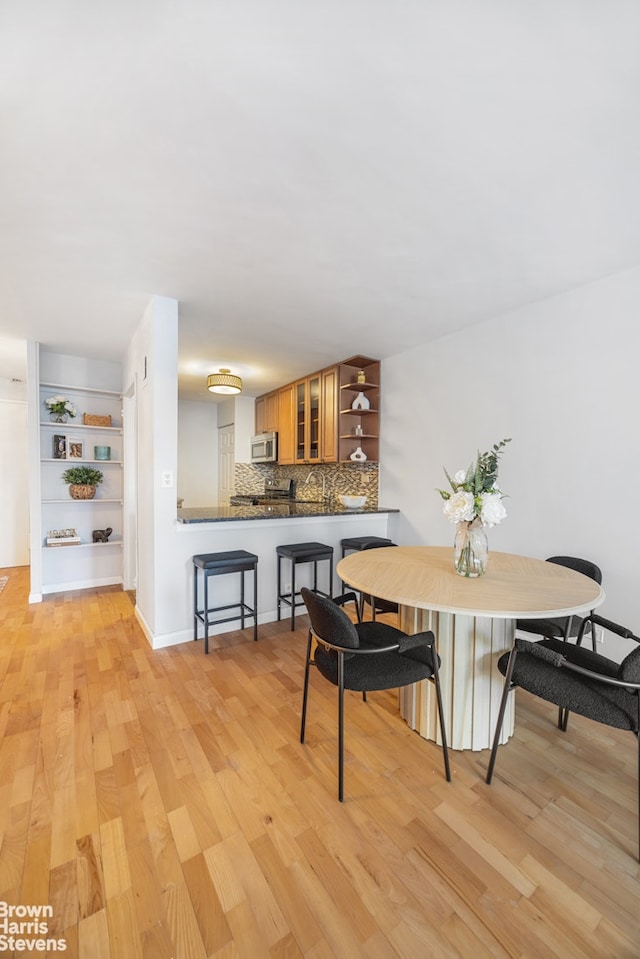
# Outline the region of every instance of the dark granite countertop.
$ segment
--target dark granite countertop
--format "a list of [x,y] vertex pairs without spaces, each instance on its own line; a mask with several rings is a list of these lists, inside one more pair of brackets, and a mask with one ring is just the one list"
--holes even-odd
[[178,509],[177,514],[178,523],[189,524],[252,520],[265,520],[292,517],[343,517],[362,514],[396,513],[399,509],[366,506],[356,510],[349,510],[344,507],[318,503],[294,501],[280,504],[253,506],[249,505],[191,508]]

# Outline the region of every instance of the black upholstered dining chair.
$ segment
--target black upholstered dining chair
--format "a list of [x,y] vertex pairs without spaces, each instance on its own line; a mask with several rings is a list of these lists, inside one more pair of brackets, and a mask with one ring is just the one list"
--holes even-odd
[[[310,619],[305,669],[300,735],[300,742],[304,744],[310,668],[314,664],[322,676],[338,688],[338,798],[342,803],[344,796],[344,689],[362,692],[365,701],[367,691],[394,689],[424,680],[429,680],[435,684],[446,779],[451,779],[446,733],[443,715],[439,670],[440,659],[435,649],[435,637],[432,631],[409,635],[389,625],[372,621],[353,623],[341,606],[352,600],[357,608],[357,600],[355,592],[331,600],[304,587],[301,591]],[[317,642],[313,650],[314,637]]]
[[[507,699],[511,690],[519,687],[546,701],[557,705],[566,719],[557,725],[566,733],[568,713],[573,712],[608,726],[628,730],[634,733],[638,742],[638,785],[640,790],[640,645],[634,649],[619,663],[583,647],[581,643],[585,631],[598,627],[640,644],[640,639],[628,629],[593,613],[584,619],[575,644],[556,639],[549,639],[533,642],[517,637],[511,650],[499,658],[498,667],[505,677],[504,686],[486,778],[488,785],[492,779]],[[639,844],[640,840],[640,798],[639,794]]]
[[[581,629],[584,619],[576,615],[571,615],[564,617],[535,620],[516,620],[516,628],[527,633],[542,635],[547,638],[554,638],[566,641],[583,637],[584,633]],[[602,573],[599,567],[593,562],[577,557],[557,555],[547,558],[547,562],[554,563],[574,570],[594,580],[598,585],[602,585]],[[596,651],[596,634],[594,629],[590,634],[593,650]]]

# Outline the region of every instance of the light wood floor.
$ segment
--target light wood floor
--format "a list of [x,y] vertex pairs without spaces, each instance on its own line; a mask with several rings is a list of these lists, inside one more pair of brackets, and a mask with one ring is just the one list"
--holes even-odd
[[40,605],[27,606],[28,570],[6,570],[10,579],[0,598],[0,900],[13,905],[50,904],[49,936],[66,939],[66,956],[87,959],[266,959],[270,957],[446,959],[450,957],[552,959],[637,959],[640,951],[636,752],[634,737],[572,717],[566,736],[555,729],[555,710],[523,694],[518,698],[516,735],[500,752],[492,788],[483,783],[489,753],[452,753],[453,782],[444,781],[440,750],[410,731],[399,717],[395,693],[347,696],[346,803],[336,800],[336,690],[312,672],[307,743],[298,743],[306,619],[295,633],[274,624],[262,628],[256,645],[249,631],[229,634],[224,647],[205,657],[201,641],[153,653],[134,618],[130,595],[114,588],[53,596]]

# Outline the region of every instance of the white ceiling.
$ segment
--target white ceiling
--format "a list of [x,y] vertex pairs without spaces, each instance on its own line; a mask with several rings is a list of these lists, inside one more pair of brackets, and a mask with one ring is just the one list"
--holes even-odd
[[640,263],[640,3],[633,0],[155,0],[4,0],[0,5],[0,337],[33,338],[58,351],[120,359],[152,293],[180,300],[180,381],[182,394],[206,399],[205,374],[225,365],[244,376],[247,392],[254,395],[357,352],[383,358],[454,330]]

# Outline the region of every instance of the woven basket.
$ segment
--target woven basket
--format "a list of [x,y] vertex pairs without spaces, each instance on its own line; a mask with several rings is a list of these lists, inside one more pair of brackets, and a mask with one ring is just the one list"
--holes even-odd
[[83,424],[85,425],[103,427],[111,427],[111,415],[103,415],[84,413],[83,416]]
[[70,494],[72,498],[80,500],[88,500],[94,498],[96,491],[96,486],[92,485],[78,484],[70,484],[69,487]]

